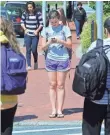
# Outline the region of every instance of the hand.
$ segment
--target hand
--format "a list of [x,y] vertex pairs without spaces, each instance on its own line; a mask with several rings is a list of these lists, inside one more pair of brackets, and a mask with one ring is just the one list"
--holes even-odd
[[52,40],[54,43],[61,43],[61,39],[60,39],[56,37],[56,38]]
[[51,38],[51,42],[53,43],[57,43],[57,39],[55,38]]
[[48,43],[49,45],[53,43],[52,39],[48,40]]
[[26,35],[28,32],[28,30],[26,29],[24,31]]
[[34,33],[37,37],[39,35],[38,31],[34,31]]

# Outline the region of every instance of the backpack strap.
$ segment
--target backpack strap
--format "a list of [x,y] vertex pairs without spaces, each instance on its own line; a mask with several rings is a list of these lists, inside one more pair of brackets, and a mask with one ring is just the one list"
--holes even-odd
[[103,40],[101,39],[97,39],[97,41],[96,46],[99,47],[103,46]]

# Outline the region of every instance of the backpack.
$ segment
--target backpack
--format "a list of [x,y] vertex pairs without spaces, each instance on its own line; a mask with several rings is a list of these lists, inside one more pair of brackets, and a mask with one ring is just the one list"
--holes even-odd
[[27,73],[26,68],[26,60],[24,56],[20,53],[17,53],[9,46],[2,45],[1,48],[1,58],[2,56],[1,61],[1,94],[4,95],[14,95],[23,94],[25,92],[26,86]]
[[106,88],[106,84],[108,69],[109,65],[110,65],[107,57],[105,51],[109,49],[110,49],[110,47],[109,45],[103,46],[103,40],[98,39],[96,45],[96,47],[87,53],[83,55],[80,61],[78,66],[76,66],[75,74],[74,77],[72,87],[73,91],[82,96],[87,98],[91,100],[100,100],[102,98]]
[[[72,47],[71,49],[66,47],[67,50],[69,55],[69,58],[71,61],[72,57]],[[45,59],[46,59],[48,51],[48,49],[44,51],[45,53]],[[61,32],[62,34],[65,38],[66,39],[65,33],[62,29]],[[49,35],[47,31],[46,33],[46,37],[48,40]],[[62,24],[62,28],[63,30],[63,26]]]

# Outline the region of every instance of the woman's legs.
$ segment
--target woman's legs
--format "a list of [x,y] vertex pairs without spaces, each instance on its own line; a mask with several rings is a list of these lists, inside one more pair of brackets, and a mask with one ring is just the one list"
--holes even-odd
[[39,40],[39,36],[34,36],[36,37],[32,37],[32,51],[34,59],[34,69],[37,69],[38,67],[38,54],[37,49]]
[[31,67],[31,47],[32,41],[32,37],[31,37],[27,35],[24,36],[24,40],[26,47],[26,55],[27,63],[28,67]]
[[79,21],[75,19],[76,32],[77,38],[79,38],[80,34],[80,22]]
[[62,114],[62,110],[64,102],[65,92],[65,83],[67,72],[68,71],[64,72],[57,72],[57,106],[58,104],[57,108],[57,112],[58,114]]
[[56,114],[56,94],[57,80],[57,72],[48,72],[49,81],[50,87],[50,99],[52,107],[52,114]]
[[17,107],[17,105],[12,108],[4,110],[1,111],[1,135],[12,135],[13,126],[13,122],[15,114]]

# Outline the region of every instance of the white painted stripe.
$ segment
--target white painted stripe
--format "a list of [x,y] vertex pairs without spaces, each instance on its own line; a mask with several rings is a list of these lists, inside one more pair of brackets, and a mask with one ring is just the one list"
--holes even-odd
[[[64,135],[82,135],[82,133],[74,133],[76,134],[72,133],[74,134],[61,134]],[[100,133],[103,134],[104,134],[104,130],[103,132]]]
[[63,128],[49,129],[44,129],[34,130],[30,130],[16,131],[12,132],[15,133],[26,133],[39,132],[44,132],[53,131],[57,131],[62,130],[60,131],[64,130],[68,130],[81,129],[81,127],[73,127],[69,128]]

